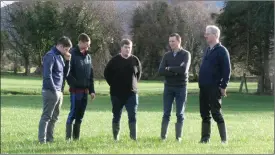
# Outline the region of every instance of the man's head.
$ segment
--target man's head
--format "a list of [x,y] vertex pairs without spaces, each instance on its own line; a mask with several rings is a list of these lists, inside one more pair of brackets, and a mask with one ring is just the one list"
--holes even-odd
[[89,36],[87,34],[83,33],[81,33],[78,38],[78,44],[80,51],[87,51],[89,49],[91,41]]
[[127,58],[128,57],[131,55],[132,47],[132,41],[128,39],[123,39],[120,44],[121,48],[121,52],[122,56]]
[[219,42],[220,34],[220,30],[217,26],[213,25],[208,25],[206,28],[205,35],[204,35],[208,44],[212,44],[217,42],[218,40]]
[[169,37],[169,43],[170,47],[172,50],[176,50],[180,48],[181,46],[181,38],[179,34],[177,33],[172,33]]
[[56,48],[60,51],[62,55],[65,55],[67,52],[68,54],[72,46],[72,42],[71,41],[68,37],[64,36],[60,38],[57,42]]

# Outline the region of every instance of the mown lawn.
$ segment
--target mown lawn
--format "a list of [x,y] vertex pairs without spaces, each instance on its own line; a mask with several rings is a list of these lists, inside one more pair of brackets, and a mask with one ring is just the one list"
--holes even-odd
[[[258,96],[250,94],[246,94],[232,93],[237,91],[239,83],[230,83],[228,97],[223,99],[223,112],[227,124],[229,141],[228,145],[221,145],[216,123],[212,120],[212,132],[210,144],[199,144],[201,124],[199,110],[198,95],[194,93],[189,94],[185,117],[185,122],[183,132],[183,139],[182,143],[176,142],[174,124],[176,120],[175,109],[173,111],[169,131],[168,140],[164,142],[160,141],[160,128],[162,113],[162,94],[163,85],[161,82],[143,81],[139,84],[140,94],[140,100],[137,117],[138,123],[138,138],[137,142],[131,141],[129,137],[129,131],[127,121],[127,114],[124,109],[122,120],[121,141],[115,143],[112,138],[112,134],[111,123],[112,117],[110,100],[108,95],[108,87],[106,83],[96,84],[96,90],[100,93],[92,103],[89,99],[89,104],[83,121],[81,135],[81,140],[77,142],[66,143],[65,138],[65,124],[69,109],[69,96],[65,95],[58,123],[56,124],[55,139],[55,143],[43,145],[38,144],[37,138],[38,130],[38,124],[41,114],[42,108],[41,85],[41,79],[37,78],[26,78],[9,76],[1,78],[1,91],[10,92],[1,94],[1,153],[68,153],[90,153],[94,154],[111,153],[118,153],[122,154],[133,153],[152,153],[203,154],[209,153],[214,154],[229,154],[233,153],[244,154],[257,154],[274,153],[274,100],[272,96]],[[192,83],[187,87],[197,93],[198,91],[196,83]],[[21,94],[26,95],[10,95],[12,91],[17,91]],[[249,83],[250,88],[256,88],[256,84]],[[32,93],[38,95],[31,95]]]

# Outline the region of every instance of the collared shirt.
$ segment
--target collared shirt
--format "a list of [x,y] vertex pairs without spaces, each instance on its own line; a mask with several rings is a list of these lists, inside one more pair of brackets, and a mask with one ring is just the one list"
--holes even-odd
[[183,49],[181,46],[179,49],[174,51],[172,50],[174,58],[176,56],[179,51]]
[[210,45],[207,49],[207,51],[206,56],[207,56],[217,47],[221,45],[220,41],[219,43],[218,43],[211,48]]

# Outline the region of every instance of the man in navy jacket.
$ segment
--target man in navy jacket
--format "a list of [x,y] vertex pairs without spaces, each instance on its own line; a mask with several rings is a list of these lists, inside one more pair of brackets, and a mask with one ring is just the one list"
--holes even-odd
[[38,139],[41,144],[49,142],[53,142],[53,135],[54,131],[55,123],[58,119],[59,114],[63,99],[64,79],[68,75],[71,55],[70,55],[69,51],[72,46],[72,44],[69,38],[64,36],[59,39],[56,46],[52,47],[50,51],[46,53],[43,59],[43,86],[42,90],[43,104],[43,110],[39,124]]
[[[90,39],[88,35],[83,33],[78,36],[78,45],[74,48],[71,51],[72,56],[69,75],[68,74],[67,81],[69,86],[71,106],[70,111],[66,124],[66,140],[71,140],[72,137],[74,141],[75,140],[79,140],[80,134],[80,127],[83,119],[87,104],[88,94],[90,95],[92,100],[95,98],[94,81],[92,62],[91,56],[88,53],[88,49],[90,46]],[[74,125],[73,123],[74,120]]]
[[221,100],[222,96],[226,96],[226,90],[230,77],[231,71],[230,58],[228,50],[219,42],[220,32],[219,28],[213,25],[210,25],[206,27],[205,37],[209,47],[205,50],[202,62],[199,73],[200,100],[200,112],[202,119],[202,127],[201,138],[200,143],[208,143],[210,138],[211,128],[211,123],[210,125],[211,120],[210,111],[212,116],[216,123],[217,123],[222,143],[227,143],[227,136],[225,122],[223,116],[221,112]]

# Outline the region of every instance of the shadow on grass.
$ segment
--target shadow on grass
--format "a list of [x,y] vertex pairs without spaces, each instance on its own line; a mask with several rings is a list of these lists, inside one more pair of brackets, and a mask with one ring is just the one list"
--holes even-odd
[[[230,112],[259,112],[274,111],[274,100],[273,96],[258,96],[254,95],[234,94],[228,94],[228,97],[223,99],[222,106],[223,111]],[[10,95],[12,96],[1,96],[1,108],[16,108],[37,109],[42,109],[42,96],[16,96]],[[162,112],[163,106],[162,99],[162,95],[153,95],[149,96],[140,96],[139,100],[139,104],[138,111],[150,112]],[[111,111],[112,108],[110,98],[109,96],[97,96],[93,103],[89,97],[87,110],[92,111]],[[186,107],[186,111],[191,112],[199,112],[199,99],[198,95],[192,94],[188,95],[188,99]],[[62,109],[70,109],[70,105],[69,96],[65,94]]]

